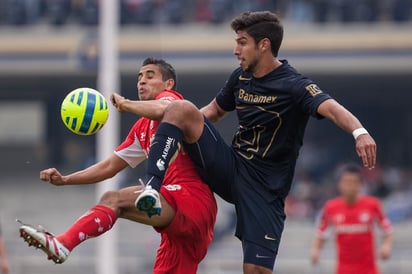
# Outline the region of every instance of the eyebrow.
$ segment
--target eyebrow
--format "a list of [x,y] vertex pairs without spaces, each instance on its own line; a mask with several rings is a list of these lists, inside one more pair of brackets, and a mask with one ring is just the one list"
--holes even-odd
[[238,42],[242,40],[247,40],[247,37],[242,36],[240,37],[236,37],[235,40],[236,41]]
[[[147,70],[145,70],[144,73],[148,74],[149,73],[155,74],[155,70],[149,69]],[[144,72],[139,72],[138,77],[142,76],[144,74],[142,73]]]

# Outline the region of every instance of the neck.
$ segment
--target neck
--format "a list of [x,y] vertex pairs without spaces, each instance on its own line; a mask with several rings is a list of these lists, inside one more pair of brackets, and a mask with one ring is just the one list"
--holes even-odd
[[350,205],[354,205],[352,204],[356,203],[357,199],[358,199],[357,196],[353,196],[355,197],[344,197],[345,202]]
[[[277,58],[273,57],[269,62],[262,62],[258,68],[257,67],[253,73],[253,76],[257,78],[263,77],[277,68],[282,65],[282,61],[281,63]],[[264,58],[263,60],[265,60]]]

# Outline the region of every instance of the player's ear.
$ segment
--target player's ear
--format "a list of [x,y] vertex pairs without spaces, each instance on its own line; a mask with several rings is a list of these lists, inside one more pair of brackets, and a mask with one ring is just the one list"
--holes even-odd
[[271,48],[270,40],[268,38],[264,38],[260,40],[259,45],[260,49],[263,51],[270,50]]
[[175,81],[172,79],[168,79],[166,82],[166,88],[169,89],[173,89],[174,85],[175,85]]

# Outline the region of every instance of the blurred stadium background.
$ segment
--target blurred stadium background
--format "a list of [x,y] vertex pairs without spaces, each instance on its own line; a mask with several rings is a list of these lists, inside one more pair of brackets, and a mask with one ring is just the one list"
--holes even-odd
[[[412,217],[412,168],[412,109],[410,105],[412,98],[412,0],[261,0],[257,1],[211,0],[120,0],[119,58],[121,91],[126,97],[135,98],[136,73],[143,59],[148,56],[161,57],[172,63],[178,71],[178,90],[200,107],[207,103],[216,93],[237,63],[232,54],[234,36],[228,25],[230,18],[245,10],[276,10],[284,19],[285,35],[280,57],[287,59],[358,116],[377,141],[379,166],[367,174],[366,192],[381,198],[395,227],[393,256],[390,261],[381,263],[383,274],[410,273],[412,249],[409,233]],[[99,57],[97,25],[99,4],[97,0],[0,0],[0,154],[0,221],[13,273],[96,273],[94,266],[96,240],[90,240],[74,251],[67,263],[54,267],[41,253],[28,248],[18,237],[16,218],[35,224],[41,224],[58,234],[97,201],[94,186],[53,187],[38,180],[38,170],[52,166],[70,172],[87,166],[95,161],[95,137],[76,136],[63,127],[59,111],[61,101],[70,90],[82,86],[96,87],[97,68]],[[317,214],[325,200],[336,195],[333,173],[341,163],[358,160],[354,150],[352,137],[326,121],[311,120],[307,131],[292,190],[287,202],[288,219],[277,263],[277,274],[333,273],[334,248],[332,238],[323,253],[320,267],[311,267],[308,256]],[[150,273],[159,239],[157,234],[149,227],[120,220],[118,224],[120,273]],[[233,208],[219,200],[220,206],[215,240],[198,273],[241,273],[241,249],[239,241],[233,237]],[[217,126],[228,140],[235,129],[235,115],[230,115]],[[121,186],[134,184],[142,169],[136,169],[116,177]],[[136,118],[128,114],[122,114],[119,136],[121,141]]]

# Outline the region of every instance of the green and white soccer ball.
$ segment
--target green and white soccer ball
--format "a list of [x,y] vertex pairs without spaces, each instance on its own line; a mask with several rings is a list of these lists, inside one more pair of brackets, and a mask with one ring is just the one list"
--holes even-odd
[[101,93],[91,88],[83,87],[84,88],[79,88],[72,91],[66,96],[61,105],[61,117],[63,122],[70,131],[80,135],[92,135],[98,132],[103,127],[107,120],[109,113],[107,101]]

